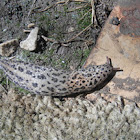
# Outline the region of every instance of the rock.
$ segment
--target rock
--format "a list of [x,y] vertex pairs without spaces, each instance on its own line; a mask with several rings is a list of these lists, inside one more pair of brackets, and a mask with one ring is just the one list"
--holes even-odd
[[39,31],[38,27],[36,27],[32,30],[31,31],[27,39],[23,41],[20,42],[20,47],[26,50],[32,51],[36,49],[37,45],[37,41],[38,29]]
[[[99,37],[97,42],[96,47],[94,47],[86,62],[85,67],[91,64],[99,65],[105,63],[106,56],[108,56],[112,61],[114,67],[119,67],[124,70],[120,72],[117,72],[115,76],[102,90],[107,90],[107,88],[112,93],[134,101],[140,106],[140,36],[138,33],[139,29],[139,25],[140,13],[136,16],[129,13],[133,13],[138,12],[138,5],[139,7],[138,0],[136,1],[132,8],[128,0],[123,2],[128,4],[115,6],[114,9],[110,15]],[[110,23],[111,19],[115,18],[113,17],[117,17],[118,20],[120,20],[120,24],[115,25]],[[123,25],[127,22],[127,26]],[[129,16],[127,15],[130,14]]]
[[75,31],[74,27],[69,27],[68,29],[68,33],[74,32]]
[[0,55],[8,57],[9,56],[14,52],[15,52],[16,49],[19,44],[18,40],[17,39],[14,39],[7,41],[0,44]]

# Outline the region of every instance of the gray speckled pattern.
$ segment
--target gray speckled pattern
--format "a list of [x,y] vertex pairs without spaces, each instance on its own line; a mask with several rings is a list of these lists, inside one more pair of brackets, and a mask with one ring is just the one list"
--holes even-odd
[[0,68],[3,69],[8,78],[16,84],[23,88],[32,92],[36,94],[52,96],[65,96],[67,95],[90,91],[92,90],[98,85],[105,80],[112,71],[113,69],[112,65],[109,62],[103,65],[95,66],[95,65],[80,69],[77,71],[69,72],[62,70],[58,70],[53,68],[49,68],[32,64],[21,62],[23,61],[13,61],[4,59],[0,59]]

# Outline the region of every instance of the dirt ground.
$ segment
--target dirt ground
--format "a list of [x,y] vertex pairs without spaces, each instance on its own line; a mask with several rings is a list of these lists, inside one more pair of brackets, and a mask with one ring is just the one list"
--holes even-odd
[[[19,41],[24,40],[27,36],[23,31],[23,29],[27,29],[27,25],[30,23],[33,23],[40,28],[40,33],[59,42],[61,42],[57,44],[50,42],[46,42],[41,38],[38,39],[38,49],[34,52],[30,52],[22,50],[19,47],[15,54],[17,59],[20,59],[26,61],[33,61],[42,65],[50,65],[54,67],[59,67],[65,69],[70,69],[68,68],[75,69],[81,67],[84,63],[91,50],[95,45],[98,36],[109,14],[113,8],[113,1],[111,0],[104,1],[96,0],[95,3],[96,11],[97,25],[90,26],[90,28],[64,46],[60,43],[65,42],[69,40],[76,35],[81,31],[91,24],[91,4],[88,0],[84,2],[78,2],[72,1],[67,3],[55,4],[60,1],[39,0],[34,3],[30,0],[24,1],[19,0],[19,1],[15,0],[11,1],[5,0],[0,2],[1,9],[0,14],[1,21],[0,24],[0,43],[18,37]],[[43,10],[47,7],[51,7],[47,10]]]

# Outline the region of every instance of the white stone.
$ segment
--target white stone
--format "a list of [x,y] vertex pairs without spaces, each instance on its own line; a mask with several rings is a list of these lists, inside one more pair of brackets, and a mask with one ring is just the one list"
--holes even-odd
[[0,44],[0,55],[8,57],[9,56],[14,52],[15,52],[16,49],[19,44],[19,43],[17,39],[11,39],[13,40],[9,40]]
[[68,29],[68,33],[74,32],[75,28],[74,30],[74,27],[69,27]]
[[38,27],[36,27],[32,30],[31,31],[29,35],[26,40],[20,42],[20,47],[26,50],[32,51],[36,49],[37,45],[37,41],[38,29],[39,31]]

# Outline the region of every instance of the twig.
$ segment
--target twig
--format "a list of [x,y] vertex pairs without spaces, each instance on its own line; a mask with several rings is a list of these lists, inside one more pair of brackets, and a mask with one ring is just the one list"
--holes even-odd
[[59,4],[61,4],[65,3],[65,1],[62,1],[58,2],[54,4],[53,4],[50,6],[45,8],[45,9],[38,11],[39,13],[42,12],[46,11],[51,8]]
[[68,12],[72,12],[76,10],[78,10],[84,8],[88,6],[88,4],[85,4],[87,5],[77,7],[73,9],[66,11]]
[[68,0],[64,3],[67,4],[68,4],[68,2],[72,1],[70,0]]
[[57,41],[53,39],[46,37],[42,35],[41,37],[46,41],[53,42],[53,44],[61,44],[61,45],[66,47],[70,45],[67,44],[71,42],[80,35],[91,27],[92,23],[89,25],[84,29],[80,32],[70,39],[64,42]]
[[32,31],[30,30],[23,29],[23,32],[26,33],[30,33]]
[[11,60],[15,58],[17,56],[13,56],[8,59]]
[[[70,39],[62,43],[62,42],[54,40],[55,39],[48,38],[42,35],[42,37],[45,41],[49,41],[54,43],[52,44],[60,44],[64,46],[68,46],[68,43],[73,41],[73,40],[79,36],[88,29],[89,29],[89,28],[93,23],[93,16],[95,19],[94,21],[96,21],[95,11],[94,2],[94,0],[91,0],[91,4],[93,5],[92,8],[92,21],[90,25],[89,25],[84,29],[76,35]],[[56,6],[58,4],[67,3],[72,1],[74,0],[68,0],[66,1],[61,1],[54,4],[49,7],[46,8],[38,12],[42,12],[47,10],[53,7],[54,6]],[[78,7],[77,9],[73,9],[76,10],[80,8],[86,7],[88,4],[87,4],[84,6]],[[83,0],[75,0],[73,1],[75,2],[79,1],[82,2],[86,2]],[[82,17],[83,20],[84,16],[86,16],[86,15],[91,9]],[[69,11],[67,12],[69,12],[73,11],[71,10]]]
[[40,36],[47,42],[47,41],[54,42],[52,43],[56,42],[58,42],[53,39],[43,36],[45,35]]
[[32,11],[34,8],[34,6],[37,0],[34,0],[29,12],[27,18],[29,17],[32,12]]
[[87,3],[87,1],[83,0],[67,0],[70,2],[83,2]]
[[45,9],[38,11],[38,13],[46,11],[51,8],[55,6],[57,4],[54,4],[50,6],[45,8]]
[[92,16],[91,23],[95,25],[97,25],[97,21],[95,11],[95,7],[94,0],[91,0],[92,12]]
[[56,3],[51,5],[51,6],[45,8],[45,9],[38,11],[39,13],[42,12],[46,11],[51,8],[59,4],[67,4],[69,2],[88,2],[84,0],[68,0],[66,1],[60,1]]
[[59,44],[63,46],[68,47],[69,45],[55,40],[44,36],[44,35],[41,36],[47,43],[48,41],[53,43],[53,46],[55,44]]
[[83,18],[93,9],[89,9],[79,20],[79,21],[83,20]]
[[65,42],[68,43],[72,41],[84,32],[91,27],[92,23],[89,25],[84,29],[75,36],[70,39]]
[[0,84],[0,87],[7,93],[9,92]]

